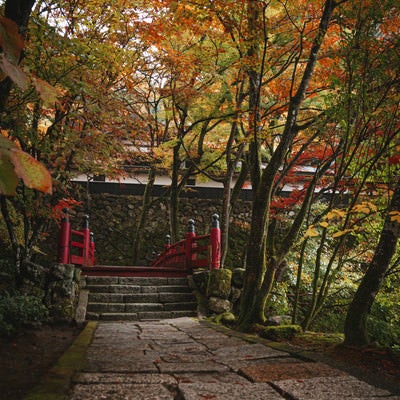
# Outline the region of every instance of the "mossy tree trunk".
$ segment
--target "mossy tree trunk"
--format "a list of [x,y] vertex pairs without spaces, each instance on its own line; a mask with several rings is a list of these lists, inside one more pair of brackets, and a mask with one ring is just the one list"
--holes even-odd
[[350,305],[346,316],[344,332],[345,334],[345,339],[344,343],[348,345],[362,346],[369,343],[369,339],[367,329],[367,320],[372,306],[379,291],[393,256],[395,252],[400,232],[400,224],[397,219],[400,212],[400,179],[396,186],[381,233],[379,241],[372,260],[362,280]]

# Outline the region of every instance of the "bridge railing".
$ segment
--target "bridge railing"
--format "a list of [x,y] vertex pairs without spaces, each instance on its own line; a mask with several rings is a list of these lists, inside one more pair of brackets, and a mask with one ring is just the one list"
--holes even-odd
[[79,230],[72,229],[69,217],[69,208],[63,208],[64,215],[61,224],[59,236],[57,262],[64,264],[73,264],[85,266],[93,266],[95,263],[95,249],[94,236],[92,232],[90,232],[89,225],[89,215],[84,215],[81,229]]
[[188,223],[188,229],[185,238],[177,243],[171,244],[169,235],[166,236],[166,241],[163,252],[151,263],[153,267],[165,268],[172,267],[190,271],[194,269],[203,267],[211,269],[219,269],[220,265],[221,251],[221,235],[219,223],[219,216],[215,213],[212,217],[212,224],[209,234],[197,236],[195,230],[195,222],[191,219]]

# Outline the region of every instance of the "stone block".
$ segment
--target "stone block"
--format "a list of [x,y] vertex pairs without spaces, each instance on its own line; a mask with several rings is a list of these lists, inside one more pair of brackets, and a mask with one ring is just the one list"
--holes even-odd
[[207,297],[218,297],[224,299],[228,299],[231,291],[231,287],[232,271],[228,269],[219,269],[215,270],[211,270],[209,276],[208,284],[207,289]]
[[192,277],[194,283],[197,288],[201,293],[206,294],[207,290],[208,283],[210,271],[208,270],[198,270],[193,272]]
[[118,284],[118,277],[101,277],[87,276],[86,279],[87,285],[107,285]]
[[219,314],[231,311],[231,304],[228,300],[216,297],[210,297],[208,301],[208,307],[211,311],[216,313]]
[[159,303],[134,303],[130,304],[126,304],[125,307],[126,312],[131,313],[133,312],[136,313],[151,311],[163,311],[164,309],[163,305]]
[[87,306],[87,311],[90,312],[95,312],[99,313],[112,312],[123,313],[125,310],[125,304],[123,303],[93,303],[89,302]]
[[100,313],[98,319],[100,319],[104,321],[122,321],[120,320],[129,321],[136,321],[139,319],[137,313]]

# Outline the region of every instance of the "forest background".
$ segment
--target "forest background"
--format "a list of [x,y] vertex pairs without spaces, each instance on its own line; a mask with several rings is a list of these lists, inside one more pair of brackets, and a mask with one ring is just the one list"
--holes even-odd
[[[400,303],[398,238],[400,221],[399,152],[399,8],[396,1],[227,1],[44,1],[1,1],[0,38],[1,51],[0,111],[1,273],[3,277],[0,312],[2,329],[11,332],[19,319],[46,319],[46,304],[33,293],[26,293],[27,281],[34,282],[50,270],[52,261],[35,264],[51,226],[59,220],[62,207],[80,208],[74,197],[73,178],[78,174],[124,178],[129,165],[147,166],[148,182],[131,246],[139,252],[156,174],[168,173],[171,180],[167,195],[170,234],[173,241],[180,237],[179,214],[180,197],[189,177],[218,181],[225,187],[221,212],[223,245],[222,268],[229,252],[230,217],[244,182],[250,182],[252,201],[243,261],[246,270],[237,327],[245,331],[255,323],[264,323],[270,313],[288,314],[305,329],[344,331],[347,344],[363,345],[373,339],[398,350],[400,341]],[[290,196],[283,196],[286,187],[291,187]],[[12,322],[3,316],[13,314]]]

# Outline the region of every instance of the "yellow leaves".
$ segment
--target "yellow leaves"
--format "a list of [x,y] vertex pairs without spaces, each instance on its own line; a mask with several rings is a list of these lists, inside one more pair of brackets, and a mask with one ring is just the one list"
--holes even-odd
[[317,230],[314,226],[315,225],[310,225],[304,235],[305,238],[312,237],[314,237],[319,236],[319,232]]
[[333,209],[329,212],[328,212],[325,218],[327,220],[331,220],[337,218],[342,218],[346,215],[346,211],[339,209]]
[[392,212],[389,212],[390,219],[393,223],[394,222],[400,223],[400,211],[391,211]]
[[32,81],[32,82],[41,99],[44,103],[45,106],[49,106],[52,107],[57,101],[57,99],[60,93],[59,93],[55,87],[44,81],[38,78],[34,77],[33,76]]
[[[310,225],[307,229],[303,237],[304,239],[307,238],[311,238],[319,236],[319,232],[314,225]],[[357,230],[353,228],[351,229],[345,229],[334,232],[331,236],[332,238],[337,239],[348,234],[353,233]],[[325,229],[326,229],[330,226],[328,222],[324,221],[320,222],[319,225]],[[399,220],[400,218],[400,212],[399,214]]]
[[26,153],[19,149],[10,141],[4,137],[0,135],[0,194],[7,195],[15,195],[15,190],[18,183],[18,178],[21,178],[26,186],[47,193],[51,194],[52,190],[52,181],[49,171],[38,161]]
[[338,231],[332,234],[332,237],[335,238],[339,238],[350,233],[354,231],[353,229],[343,229],[345,230]]
[[329,224],[327,223],[338,219],[342,219],[350,213],[360,213],[368,215],[377,212],[377,208],[372,202],[365,201],[353,206],[350,210],[340,209],[333,209],[326,214],[324,221],[319,224],[323,227],[327,228]]
[[[372,217],[376,214],[378,210],[376,205],[368,201],[363,201],[348,209],[331,209],[318,224],[318,227],[323,228],[332,239],[340,239],[347,235],[356,235],[363,231],[362,224],[365,223],[372,215]],[[318,232],[314,225],[311,225],[306,232],[305,237],[313,237],[318,236]],[[400,212],[392,212],[390,215],[392,221],[400,222]]]
[[377,207],[373,204],[369,202],[363,202],[361,203],[356,205],[352,208],[351,212],[358,213],[369,214],[377,211]]
[[38,161],[32,157],[28,154],[18,149],[11,149],[9,155],[12,162],[14,166],[15,173],[23,180],[25,185],[29,188],[33,188],[41,191],[45,193],[51,194],[52,192],[51,177],[49,171]]

